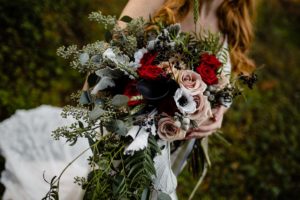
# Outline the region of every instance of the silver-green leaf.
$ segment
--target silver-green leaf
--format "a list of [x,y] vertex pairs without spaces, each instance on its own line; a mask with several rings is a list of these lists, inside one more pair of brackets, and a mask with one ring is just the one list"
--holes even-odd
[[98,106],[97,106],[91,111],[90,111],[89,115],[89,119],[91,120],[95,120],[105,113],[105,110],[104,110]]
[[128,131],[126,124],[121,120],[115,120],[111,122],[110,122],[106,127],[108,131],[118,134],[122,136],[126,136],[126,135]]
[[91,98],[89,92],[85,91],[84,90],[81,94],[79,101],[79,103],[83,105],[90,104],[91,102]]
[[127,96],[123,95],[115,95],[113,98],[111,104],[112,102],[112,105],[119,107],[127,105],[127,104],[129,100],[129,98]]
[[208,137],[204,137],[201,141],[201,146],[203,150],[204,155],[207,162],[208,166],[211,166],[211,162],[209,157],[208,148]]

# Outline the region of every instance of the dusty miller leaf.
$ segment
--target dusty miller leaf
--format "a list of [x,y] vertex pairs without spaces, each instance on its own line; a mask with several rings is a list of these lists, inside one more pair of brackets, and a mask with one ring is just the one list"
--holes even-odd
[[132,155],[137,151],[144,150],[148,145],[148,140],[149,134],[143,127],[138,134],[130,144],[128,147],[126,147],[124,154],[128,155]]

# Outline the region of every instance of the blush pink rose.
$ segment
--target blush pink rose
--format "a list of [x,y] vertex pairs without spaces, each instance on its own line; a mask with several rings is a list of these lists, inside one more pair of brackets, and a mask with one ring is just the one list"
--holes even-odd
[[166,117],[161,118],[158,123],[158,134],[160,138],[160,139],[164,140],[169,141],[181,140],[185,138],[186,132],[187,131],[182,130],[181,127],[181,123],[177,121],[175,121],[170,117],[166,116]]
[[202,80],[200,75],[197,73],[191,70],[180,70],[178,74],[178,83],[190,92],[191,95],[196,95],[201,93],[201,94],[206,90],[207,86]]
[[193,113],[189,115],[189,117],[190,119],[195,121],[199,127],[204,121],[205,121],[211,117],[213,116],[212,113],[211,107],[209,102],[207,98],[207,97],[202,94],[198,94],[193,96],[194,100],[196,103],[196,111]]

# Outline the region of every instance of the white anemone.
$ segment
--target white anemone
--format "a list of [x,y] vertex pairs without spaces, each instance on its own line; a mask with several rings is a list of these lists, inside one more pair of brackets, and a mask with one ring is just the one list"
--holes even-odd
[[191,114],[195,112],[196,110],[196,102],[194,100],[192,95],[186,90],[182,88],[178,88],[175,93],[174,98],[174,99],[176,103],[177,108],[183,113],[181,114]]

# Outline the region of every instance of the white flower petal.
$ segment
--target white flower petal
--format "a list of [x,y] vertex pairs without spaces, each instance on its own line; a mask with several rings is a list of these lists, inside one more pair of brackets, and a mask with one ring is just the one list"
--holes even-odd
[[[193,98],[191,94],[186,90],[182,88],[178,88],[175,93],[174,98],[177,107],[182,113],[183,114],[187,114],[194,113],[196,110],[196,103]],[[179,100],[184,97],[187,101],[185,105],[180,105]]]
[[125,149],[124,154],[127,155],[133,155],[135,151],[139,151],[144,149],[146,148],[148,144],[148,140],[149,134],[144,128],[142,128],[139,133],[135,138],[131,144]]
[[113,87],[115,86],[115,82],[109,77],[105,77],[101,78],[101,79],[93,89],[91,92],[91,94],[97,94],[98,91],[105,89],[109,87]]

